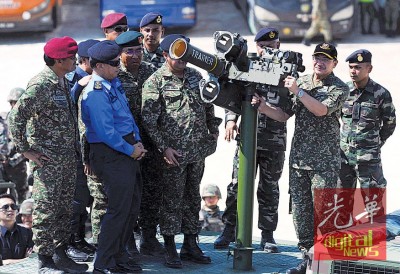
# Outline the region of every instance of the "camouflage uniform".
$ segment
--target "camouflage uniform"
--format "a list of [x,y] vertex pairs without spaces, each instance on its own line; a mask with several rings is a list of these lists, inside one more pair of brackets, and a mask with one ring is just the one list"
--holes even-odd
[[297,235],[299,241],[298,245],[300,249],[310,249],[314,244],[314,215],[313,190],[315,187],[320,188],[333,188],[337,187],[338,171],[340,167],[339,131],[340,127],[339,120],[341,107],[348,94],[348,86],[332,73],[320,82],[314,83],[313,78],[313,74],[300,77],[297,81],[299,88],[304,90],[311,96],[322,103],[327,106],[328,112],[325,116],[320,117],[313,114],[298,100],[294,102],[292,110],[287,113],[290,115],[296,114],[295,127],[290,156],[289,161],[289,186],[292,199],[293,219]]
[[143,49],[143,54],[142,61],[149,62],[147,63],[151,63],[157,68],[161,68],[165,61],[165,58],[163,57],[162,50],[160,47],[157,48],[155,52],[149,52],[144,46]]
[[[260,169],[260,179],[258,184],[257,195],[259,206],[258,228],[261,230],[275,231],[277,226],[278,218],[279,192],[279,187],[278,182],[283,170],[283,166],[285,157],[287,129],[286,128],[286,123],[276,121],[259,112],[258,116],[257,143],[256,164]],[[226,208],[223,215],[223,220],[225,224],[236,226],[237,204],[238,181],[239,159],[239,151],[240,143],[237,137],[237,145],[233,161],[232,181],[228,186],[227,191]],[[268,102],[281,108],[287,110],[291,108],[291,100],[286,97],[281,97],[275,96],[278,91],[272,86],[269,95],[271,96],[264,96]],[[238,116],[231,112],[227,112],[226,117],[226,121],[237,121]],[[279,98],[279,101],[273,101],[272,98]],[[286,88],[286,94],[290,93]]]
[[163,195],[160,213],[160,223],[161,233],[166,236],[171,236],[182,232],[186,234],[198,234],[198,219],[201,201],[199,187],[203,175],[205,158],[215,151],[217,142],[211,134],[218,134],[218,126],[222,119],[214,117],[214,106],[201,101],[198,82],[202,79],[201,73],[192,68],[185,68],[182,80],[169,71],[168,67],[165,63],[161,68],[154,73],[144,84],[142,94],[142,111],[143,125],[160,152],[164,152],[169,146],[183,154],[178,158],[179,166],[167,166],[165,162],[160,163],[163,167],[163,179],[161,183]]
[[216,206],[212,208],[205,205],[204,204],[199,213],[200,229],[198,230],[217,232],[222,232],[224,228],[224,224],[222,220],[223,211],[220,211],[219,206],[216,205]]
[[[94,175],[87,175],[87,184],[90,194],[93,198],[91,212],[92,238],[92,243],[97,245],[98,241],[98,236],[100,233],[100,226],[102,217],[106,213],[107,205],[107,198],[101,180],[97,176],[93,174]],[[81,117],[81,104],[83,92],[82,92],[79,98],[78,105],[78,121],[80,137],[81,149],[82,158],[83,164],[90,166],[89,155],[89,144],[86,139],[85,134],[86,129]]]
[[[27,180],[27,167],[26,163],[27,159],[20,153],[17,152],[17,149],[13,141],[11,140],[9,135],[7,118],[0,117],[0,146],[1,160],[6,162],[2,164],[2,167],[0,167],[0,173],[1,179],[15,183],[15,188],[17,195],[16,199],[20,205],[26,198],[26,195],[29,190]],[[8,189],[0,189],[0,194],[5,193]]]
[[396,125],[395,109],[389,91],[371,79],[368,82],[364,89],[360,90],[354,87],[353,82],[349,82],[350,94],[346,100],[342,109],[342,120],[343,124],[340,139],[342,163],[341,161],[340,179],[342,187],[351,188],[355,188],[357,184],[357,178],[359,179],[361,188],[367,188],[386,187],[386,180],[383,175],[381,159],[381,148],[386,141],[394,132]]
[[326,0],[312,0],[312,20],[310,28],[307,31],[304,37],[307,40],[311,40],[312,38],[320,33],[323,34],[325,42],[332,42],[332,33],[331,26],[328,15],[327,6]]
[[141,168],[143,183],[141,206],[139,220],[139,225],[143,230],[147,229],[156,228],[159,223],[159,211],[161,204],[162,193],[159,184],[162,179],[161,175],[162,171],[158,162],[162,161],[162,156],[157,149],[149,136],[146,132],[143,126],[141,110],[142,108],[142,88],[143,84],[157,69],[153,64],[142,61],[138,69],[138,75],[136,76],[127,71],[127,70],[121,62],[121,69],[118,76],[125,91],[130,108],[139,129],[144,147],[148,150],[145,157],[141,160]]
[[386,29],[386,34],[395,36],[393,35],[396,33],[398,21],[399,13],[400,1],[398,0],[386,0],[385,9]]
[[70,95],[68,84],[65,78],[60,83],[58,77],[48,66],[29,82],[26,90],[10,113],[10,132],[20,153],[33,149],[46,155],[51,159],[40,168],[33,161],[31,164],[34,176],[33,195],[35,202],[35,209],[33,213],[33,230],[35,234],[35,244],[40,255],[52,256],[55,248],[68,243],[70,236],[70,222],[72,211],[72,204],[75,188],[76,176],[77,144],[78,134],[76,113]]

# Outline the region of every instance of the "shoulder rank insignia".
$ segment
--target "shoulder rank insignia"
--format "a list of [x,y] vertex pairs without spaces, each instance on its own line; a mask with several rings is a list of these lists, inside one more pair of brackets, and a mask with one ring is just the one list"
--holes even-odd
[[94,84],[94,89],[97,90],[101,90],[102,88],[102,82],[100,81],[95,81]]

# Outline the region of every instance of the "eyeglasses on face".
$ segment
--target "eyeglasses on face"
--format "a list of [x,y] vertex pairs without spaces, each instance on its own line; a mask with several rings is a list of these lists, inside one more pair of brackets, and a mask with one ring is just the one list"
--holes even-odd
[[124,48],[122,52],[128,55],[139,55],[143,53],[142,48],[136,49],[132,49],[126,48],[125,50]]
[[120,33],[125,32],[129,30],[128,26],[122,26],[118,25],[111,28],[116,32]]
[[120,60],[118,59],[119,60],[104,61],[100,62],[106,64],[107,64],[114,67],[118,67],[120,64]]
[[17,210],[18,208],[19,207],[15,204],[6,204],[0,207],[1,211],[6,211],[10,208],[13,210]]
[[326,58],[328,57],[318,56],[313,56],[313,61],[318,62],[326,63],[332,60],[333,59]]

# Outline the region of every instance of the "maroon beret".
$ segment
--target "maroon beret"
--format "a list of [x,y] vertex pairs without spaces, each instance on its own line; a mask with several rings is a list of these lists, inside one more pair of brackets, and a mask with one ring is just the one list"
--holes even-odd
[[125,14],[123,13],[111,13],[104,17],[101,23],[101,28],[108,28],[117,25],[127,25],[127,18]]
[[72,38],[67,36],[63,36],[65,37],[59,37],[53,38],[48,41],[44,47],[44,53],[49,57],[55,59],[62,59],[67,58],[73,56],[75,56],[78,50],[77,42]]

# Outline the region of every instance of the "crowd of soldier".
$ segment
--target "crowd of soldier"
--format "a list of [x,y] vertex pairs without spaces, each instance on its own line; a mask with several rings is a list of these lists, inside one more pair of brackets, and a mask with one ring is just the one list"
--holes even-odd
[[[127,273],[140,272],[141,268],[135,259],[138,253],[133,231],[140,231],[140,253],[157,256],[165,256],[165,266],[173,268],[182,268],[182,259],[204,264],[211,263],[211,259],[202,252],[196,241],[199,230],[199,212],[220,214],[208,197],[221,195],[201,195],[209,208],[200,211],[201,197],[199,188],[204,169],[204,159],[215,151],[221,119],[215,117],[213,106],[202,101],[198,91],[198,83],[202,77],[195,69],[186,67],[186,62],[169,57],[169,47],[176,38],[191,40],[183,35],[168,35],[160,42],[164,32],[161,13],[149,13],[141,19],[140,32],[129,31],[126,15],[114,12],[103,19],[102,26],[106,41],[86,40],[77,45],[71,37],[54,38],[47,42],[44,49],[45,69],[29,83],[27,89],[10,116],[10,129],[18,152],[29,158],[34,178],[33,198],[36,202],[33,227],[38,255],[40,273],[63,271],[77,272],[87,270],[87,265],[73,262],[86,259],[96,252],[94,273]],[[317,44],[313,57],[313,73],[296,79],[290,76],[285,79],[285,88],[289,96],[276,101],[270,101],[277,96],[256,95],[253,100],[259,111],[257,137],[260,141],[257,150],[257,165],[261,168],[257,195],[259,206],[259,227],[261,231],[261,249],[267,252],[279,252],[273,236],[278,220],[279,189],[278,182],[282,172],[286,146],[286,120],[296,114],[296,124],[290,159],[290,193],[293,199],[293,218],[299,242],[299,249],[306,252],[313,244],[313,187],[329,188],[338,186],[355,188],[357,179],[361,181],[361,187],[385,187],[380,158],[380,148],[395,129],[395,112],[389,92],[369,78],[372,55],[366,50],[356,51],[347,58],[352,80],[348,86],[332,73],[338,61],[336,47],[328,43]],[[238,144],[234,160],[232,181],[228,188],[225,213],[222,217],[224,229],[214,244],[214,248],[225,248],[235,239],[237,180],[239,140],[236,135]],[[279,48],[279,32],[273,28],[264,28],[255,37],[258,54],[266,47]],[[238,116],[227,111],[225,124],[227,141],[234,140]],[[87,216],[86,207],[91,204],[93,246],[84,240],[84,226]],[[174,235],[184,233],[184,243],[178,256]],[[305,273],[305,266],[309,258],[305,257],[301,264],[287,273]],[[156,236],[158,226],[164,238],[164,246],[159,242]],[[339,117],[344,121],[341,140],[339,134]],[[272,88],[269,92],[278,94],[279,90]],[[341,163],[346,170],[339,173]],[[363,144],[364,140],[371,140],[371,144]],[[74,67],[78,53],[78,67]]]

